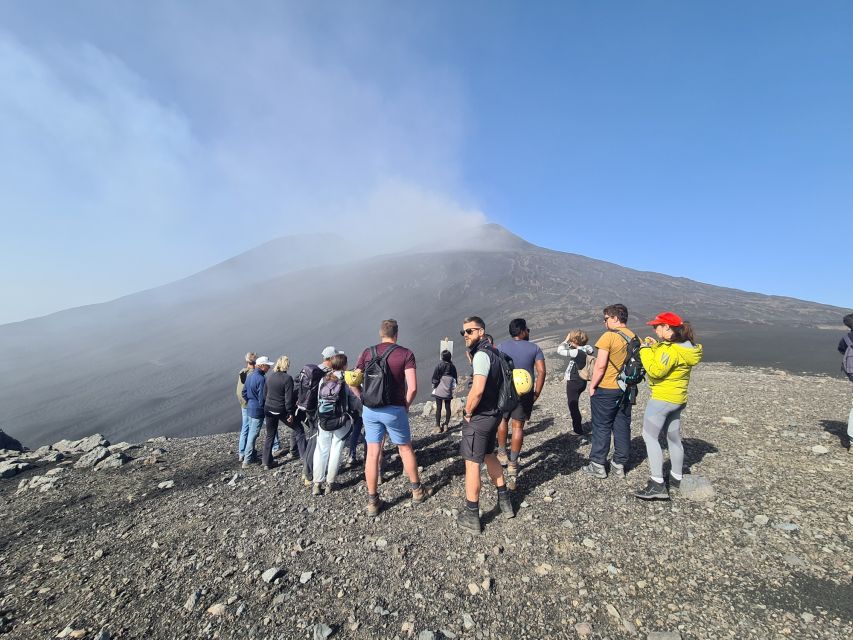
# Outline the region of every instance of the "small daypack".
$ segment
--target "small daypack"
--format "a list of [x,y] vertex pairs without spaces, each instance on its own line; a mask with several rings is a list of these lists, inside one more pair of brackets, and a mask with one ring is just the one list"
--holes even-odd
[[853,381],[853,332],[850,332],[843,338],[847,346],[842,358],[842,364],[841,368],[842,372],[846,374],[849,380]]
[[641,361],[639,353],[641,344],[639,339],[636,335],[630,338],[624,333],[620,331],[615,332],[627,343],[626,350],[626,357],[617,375],[617,384],[625,393],[622,400],[626,400],[632,404],[636,402],[637,389],[637,385],[644,380],[646,373]]
[[369,408],[376,408],[390,405],[390,398],[393,381],[387,364],[387,360],[391,352],[397,348],[396,344],[391,344],[380,357],[375,346],[370,348],[370,360],[366,363],[364,371],[364,379],[362,389],[362,403]]
[[486,353],[491,354],[490,358],[496,358],[500,368],[500,384],[497,402],[497,411],[504,413],[510,413],[519,405],[519,397],[516,390],[513,376],[514,364],[513,359],[508,355],[496,349],[485,348]]
[[302,369],[296,381],[297,397],[297,407],[307,412],[313,412],[317,407],[318,388],[320,381],[324,375],[324,370],[315,364],[306,364]]
[[577,369],[579,378],[582,380],[588,381],[592,379],[593,371],[594,371],[595,359],[592,354],[584,352],[586,356],[585,363],[583,367]]

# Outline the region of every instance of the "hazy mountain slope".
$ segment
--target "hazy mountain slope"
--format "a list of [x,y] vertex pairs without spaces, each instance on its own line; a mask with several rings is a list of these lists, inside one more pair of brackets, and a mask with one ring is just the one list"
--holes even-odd
[[[375,340],[380,319],[394,316],[401,324],[401,341],[418,355],[421,396],[426,396],[441,337],[455,334],[457,360],[464,364],[458,330],[465,315],[482,315],[497,339],[504,337],[508,320],[518,315],[528,318],[535,339],[580,326],[597,335],[603,305],[621,300],[630,308],[634,325],[662,309],[673,308],[695,323],[710,359],[740,360],[801,370],[833,372],[837,367],[834,349],[836,334],[815,327],[839,323],[841,309],[791,299],[763,296],[630,269],[580,256],[540,249],[490,224],[470,239],[481,251],[454,250],[393,255],[281,274],[259,281],[194,287],[186,281],[168,286],[192,288],[192,296],[152,290],[109,303],[75,309],[39,319],[0,327],[0,372],[5,382],[0,393],[0,426],[30,446],[99,431],[116,441],[157,434],[192,435],[235,429],[240,419],[233,387],[243,354],[250,349],[275,357],[285,352],[291,357],[293,374],[306,362],[316,362],[324,345],[333,344],[353,355]],[[202,273],[194,281],[217,282],[215,274]],[[264,251],[245,254],[260,261]]]

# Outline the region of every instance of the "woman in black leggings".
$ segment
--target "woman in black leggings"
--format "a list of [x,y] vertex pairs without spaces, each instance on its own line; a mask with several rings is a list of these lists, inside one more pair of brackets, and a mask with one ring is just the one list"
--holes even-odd
[[[451,416],[450,405],[454,390],[458,381],[456,368],[451,360],[452,354],[447,349],[441,352],[441,361],[436,367],[432,376],[433,394],[436,404],[436,433],[443,433],[448,427]],[[445,423],[441,423],[442,411],[443,406],[445,413]]]
[[564,342],[559,345],[557,351],[559,355],[570,358],[565,374],[567,401],[574,433],[583,436],[582,417],[579,408],[579,398],[587,386],[587,380],[580,377],[580,371],[586,367],[588,358],[593,354],[593,347],[589,346],[587,334],[581,330],[574,330],[569,333]]

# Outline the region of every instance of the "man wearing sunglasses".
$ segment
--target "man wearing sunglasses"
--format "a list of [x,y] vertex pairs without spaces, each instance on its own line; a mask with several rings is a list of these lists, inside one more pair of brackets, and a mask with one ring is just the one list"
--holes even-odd
[[496,433],[502,416],[498,410],[498,399],[501,380],[501,368],[493,346],[486,340],[485,323],[479,316],[465,318],[461,332],[473,366],[472,386],[469,392],[463,414],[464,420],[460,445],[460,456],[465,460],[465,492],[466,502],[457,519],[459,526],[478,534],[481,530],[479,514],[479,499],[481,487],[480,476],[481,465],[485,463],[490,477],[498,492],[498,507],[506,519],[515,516],[501,466],[495,454]]

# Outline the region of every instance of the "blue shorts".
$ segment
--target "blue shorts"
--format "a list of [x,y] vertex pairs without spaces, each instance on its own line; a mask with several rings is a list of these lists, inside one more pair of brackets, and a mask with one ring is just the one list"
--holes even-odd
[[366,442],[376,444],[382,442],[383,436],[387,433],[392,443],[396,445],[405,445],[411,443],[411,434],[407,411],[405,407],[392,405],[375,408],[364,407],[362,415]]

